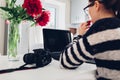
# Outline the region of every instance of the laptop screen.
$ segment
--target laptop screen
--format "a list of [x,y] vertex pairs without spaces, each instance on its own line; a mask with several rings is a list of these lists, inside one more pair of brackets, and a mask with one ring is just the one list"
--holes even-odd
[[51,52],[58,52],[64,50],[64,49],[66,46],[67,45],[71,42],[71,35],[70,31],[66,30],[62,30],[52,29],[45,29],[47,28],[43,29],[43,35],[44,45],[44,49]]

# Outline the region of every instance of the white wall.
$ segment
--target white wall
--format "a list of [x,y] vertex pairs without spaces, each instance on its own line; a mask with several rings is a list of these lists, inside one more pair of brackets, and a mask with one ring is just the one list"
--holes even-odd
[[68,29],[69,28],[71,23],[70,20],[70,13],[71,15],[70,11],[71,11],[70,7],[71,5],[70,0],[55,0],[58,1],[63,2],[65,5],[65,28]]
[[[4,52],[4,34],[5,30],[3,29],[5,29],[4,25],[5,27],[5,22],[4,21],[1,17],[3,15],[0,15],[0,52],[2,55]],[[5,0],[0,0],[0,6],[4,6],[5,4]]]
[[68,29],[70,25],[69,26],[70,22],[70,16],[71,12],[70,14],[70,9],[71,3],[70,5],[70,0],[65,0],[66,8],[65,7],[66,11],[65,9],[66,13],[65,15],[66,21],[65,19],[66,29]]
[[88,2],[88,0],[71,0],[71,26],[75,28],[78,28],[79,27],[81,23],[86,22],[84,21],[88,20],[88,18],[85,14],[83,9],[87,6]]

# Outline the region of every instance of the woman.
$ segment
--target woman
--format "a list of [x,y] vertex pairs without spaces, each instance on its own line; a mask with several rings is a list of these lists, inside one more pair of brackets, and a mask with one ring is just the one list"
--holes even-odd
[[89,8],[88,9],[88,11],[91,17],[92,25],[88,31],[88,27],[89,27],[88,23],[84,23],[80,26],[79,33],[78,37],[75,38],[73,42],[73,43],[66,47],[66,48],[63,52],[60,58],[60,62],[62,67],[70,69],[74,69],[76,68],[84,62],[91,62],[93,59],[95,62],[97,67],[96,78],[98,80],[120,80],[120,42],[120,0],[89,0],[89,4],[85,9]]

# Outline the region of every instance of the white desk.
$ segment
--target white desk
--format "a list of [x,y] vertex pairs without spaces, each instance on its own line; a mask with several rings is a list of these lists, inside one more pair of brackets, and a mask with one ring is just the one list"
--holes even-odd
[[[75,70],[71,70],[61,69],[59,66],[59,62],[54,60],[49,64],[49,65],[42,68],[35,69],[29,70],[17,71],[9,73],[1,74],[0,75],[0,80],[95,80],[95,78],[94,73],[96,69],[96,66],[92,64],[87,64],[85,63],[79,67],[79,68]],[[0,56],[0,69],[14,68],[14,67],[16,68],[24,64],[24,61],[23,63],[22,59],[21,57],[20,61],[13,62],[9,61],[8,61],[6,56]]]

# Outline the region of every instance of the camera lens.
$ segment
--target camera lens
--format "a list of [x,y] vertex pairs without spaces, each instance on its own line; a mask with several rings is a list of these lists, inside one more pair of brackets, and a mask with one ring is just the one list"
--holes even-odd
[[27,53],[29,54],[25,54],[23,58],[23,61],[27,64],[31,64],[35,63],[35,54],[33,53]]

